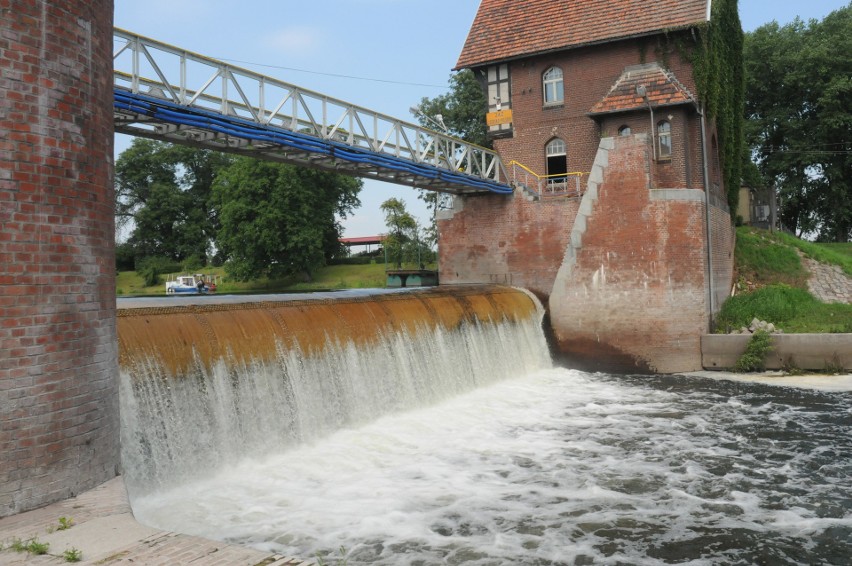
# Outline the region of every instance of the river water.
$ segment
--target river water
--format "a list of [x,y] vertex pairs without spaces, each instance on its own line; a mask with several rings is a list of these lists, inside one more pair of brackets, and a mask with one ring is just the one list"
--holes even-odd
[[[246,368],[241,376],[225,371],[166,385],[153,364],[150,376],[124,376],[122,390],[124,473],[137,519],[151,526],[308,558],[323,556],[326,564],[434,565],[691,564],[849,564],[852,551],[852,395],[673,376],[641,377],[589,374],[551,366],[541,334],[533,320],[529,324],[476,327],[421,338],[389,337],[378,351],[364,353],[340,344],[318,362],[283,352],[277,365]],[[319,387],[320,375],[333,376],[334,387]],[[244,389],[245,381],[264,384]]]

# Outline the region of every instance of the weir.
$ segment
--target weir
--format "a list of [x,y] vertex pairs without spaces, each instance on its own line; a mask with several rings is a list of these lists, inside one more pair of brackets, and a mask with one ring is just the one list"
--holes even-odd
[[118,321],[120,373],[122,461],[130,498],[177,485],[245,459],[276,453],[347,427],[359,426],[393,412],[427,406],[481,386],[551,366],[541,327],[542,307],[532,295],[517,289],[489,285],[396,292],[321,294],[317,296],[267,296],[259,300],[218,298],[218,302],[165,306],[175,300],[135,301],[119,306]]

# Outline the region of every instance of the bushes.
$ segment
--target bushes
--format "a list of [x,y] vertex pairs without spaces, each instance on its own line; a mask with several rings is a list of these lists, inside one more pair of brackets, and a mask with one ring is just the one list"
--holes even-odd
[[147,257],[138,261],[136,265],[136,271],[143,278],[145,287],[155,286],[160,284],[160,275],[170,273],[174,273],[182,271],[183,267],[180,263],[175,262],[168,258],[160,257]]

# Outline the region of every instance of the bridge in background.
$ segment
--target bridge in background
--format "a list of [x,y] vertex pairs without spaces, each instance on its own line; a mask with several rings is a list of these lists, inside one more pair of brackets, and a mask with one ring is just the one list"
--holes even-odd
[[451,194],[512,193],[509,176],[503,163],[495,152],[434,131],[266,76],[122,30],[114,29],[114,120],[116,132],[316,168]]

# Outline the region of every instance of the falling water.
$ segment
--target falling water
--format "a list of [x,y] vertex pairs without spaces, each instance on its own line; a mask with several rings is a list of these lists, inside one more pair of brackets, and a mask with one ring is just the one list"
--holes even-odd
[[296,352],[281,352],[277,362],[228,373],[222,369],[178,383],[165,381],[154,371],[145,377],[124,375],[122,405],[126,475],[137,519],[153,526],[307,558],[324,554],[326,563],[367,564],[561,565],[566,564],[847,564],[852,551],[852,436],[852,399],[849,395],[679,377],[619,377],[551,368],[538,324],[469,325],[458,330],[389,336],[370,350],[337,344],[321,359],[305,359]]
[[551,366],[538,321],[532,318],[523,322],[498,324],[470,322],[450,331],[442,327],[420,327],[414,333],[398,332],[366,345],[330,341],[322,353],[307,357],[297,347],[287,350],[279,347],[277,360],[234,367],[221,361],[208,371],[199,363],[190,377],[168,378],[153,360],[131,374],[123,369],[121,378],[122,456],[128,490],[134,495],[181,484],[249,457],[257,457],[323,438],[337,430],[362,426],[384,415],[431,405],[475,388]]

